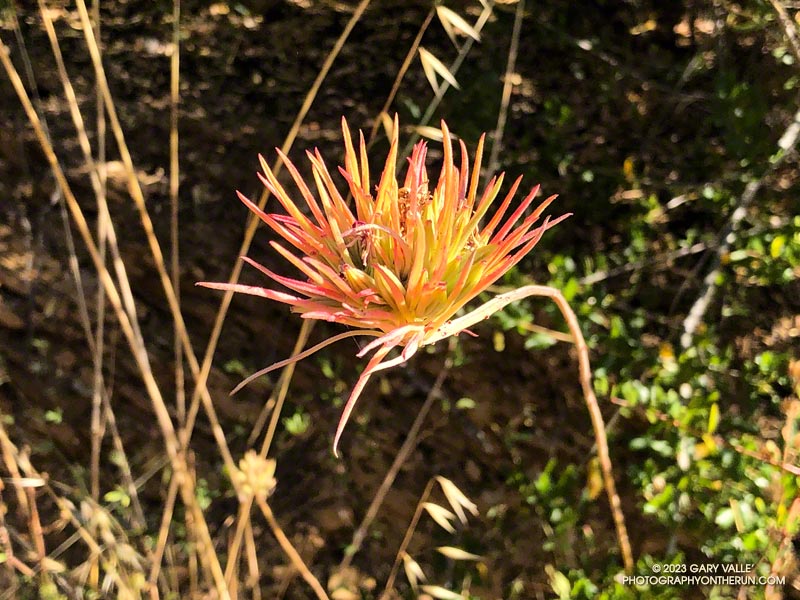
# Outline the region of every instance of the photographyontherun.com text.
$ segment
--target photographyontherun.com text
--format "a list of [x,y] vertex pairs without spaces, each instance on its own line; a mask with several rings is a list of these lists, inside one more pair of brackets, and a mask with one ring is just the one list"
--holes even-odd
[[626,575],[622,577],[622,584],[635,586],[656,585],[709,586],[713,585],[730,586],[748,586],[783,585],[786,578],[775,575],[763,576],[754,574],[754,564],[725,563],[719,564],[687,564],[683,563],[671,564],[656,563],[651,566],[651,573],[643,575]]

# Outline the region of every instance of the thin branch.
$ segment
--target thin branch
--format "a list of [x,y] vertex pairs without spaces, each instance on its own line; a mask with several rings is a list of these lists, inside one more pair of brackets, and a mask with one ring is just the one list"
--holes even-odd
[[99,252],[90,232],[84,214],[72,191],[16,69],[10,59],[8,49],[0,39],[0,60],[12,84],[54,174],[57,183],[66,200],[74,221],[83,239],[99,277],[130,347],[155,413],[164,441],[167,454],[179,479],[182,498],[185,504],[195,516],[206,552],[202,555],[205,559],[203,563],[209,578],[217,584],[217,590],[224,599],[230,597],[224,587],[223,574],[213,547],[207,524],[194,494],[194,486],[189,476],[185,458],[179,450],[180,446],[167,408],[152,371],[146,349],[135,334],[129,316],[123,309],[119,293],[107,269],[100,259]]
[[508,56],[501,101],[496,128],[493,138],[493,143],[487,170],[491,173],[495,173],[498,167],[499,155],[502,148],[502,140],[507,118],[509,104],[513,87],[513,81],[515,73],[515,66],[518,50],[521,27],[524,15],[524,0],[518,0]]
[[[308,93],[281,148],[282,153],[288,154],[295,140],[301,125],[307,114],[333,64],[353,29],[372,0],[362,0],[356,9],[328,55]],[[187,416],[186,434],[182,439],[186,444],[190,438],[198,408],[198,397],[205,392],[209,373],[221,332],[234,292],[226,291],[220,304],[208,342],[200,371],[196,376],[195,387]],[[237,256],[243,256],[247,254],[257,229],[261,221],[256,215],[251,214]],[[242,268],[242,261],[236,260],[228,280],[228,284],[238,283]],[[262,192],[257,204],[262,211],[265,207],[269,194],[265,187]],[[282,169],[283,163],[277,160],[272,169],[276,176]]]
[[[282,409],[296,365],[296,360],[290,359],[285,366],[277,385],[273,390],[259,418],[260,422],[263,414],[265,420],[269,410],[272,409],[272,417],[259,453],[262,459],[266,458],[275,434]],[[249,522],[253,500],[252,496],[246,496],[240,504],[237,521],[237,526],[229,549],[225,575],[227,579],[231,577],[238,560],[242,541]],[[292,357],[299,356],[308,339],[314,325],[312,320],[304,319],[292,353]],[[256,425],[250,435],[250,446],[254,442],[264,422]]]
[[435,7],[432,7],[429,11],[416,36],[396,76],[392,87],[388,95],[382,108],[374,122],[367,140],[367,148],[369,149],[375,141],[382,114],[387,113],[398,91],[406,73],[416,55],[422,39],[430,24],[435,13]]
[[277,540],[292,564],[312,589],[319,600],[330,600],[324,589],[318,580],[308,568],[299,554],[281,528],[274,516],[268,504],[264,498],[258,497],[256,500],[261,511]]
[[627,572],[632,572],[634,565],[632,552],[619,497],[615,486],[604,421],[591,382],[592,374],[586,342],[575,314],[560,291],[552,287],[536,285],[529,285],[495,297],[467,314],[451,321],[439,328],[434,336],[430,337],[426,343],[430,344],[457,334],[486,319],[509,304],[530,297],[547,297],[555,302],[563,316],[573,337],[578,355],[580,383],[593,426],[601,469],[612,515],[616,527],[618,541],[624,565]]
[[[111,94],[84,0],[76,0],[85,39],[95,70],[95,75],[102,90],[108,116],[127,175],[129,192],[138,210],[141,223],[174,321],[194,377],[198,380],[200,368],[189,338],[176,296],[174,287],[166,268],[163,253],[154,232],[154,227],[144,200],[143,194],[121,126]],[[226,466],[232,473],[235,465],[208,390],[204,383],[200,394],[215,439]],[[181,446],[185,447],[185,442],[181,438]]]
[[728,222],[718,237],[719,243],[717,247],[711,269],[704,279],[701,292],[689,311],[683,323],[683,332],[680,340],[682,348],[687,348],[692,345],[694,333],[704,317],[716,293],[723,256],[729,253],[736,242],[738,229],[757,193],[761,188],[767,176],[773,172],[785,162],[787,157],[795,147],[800,136],[800,110],[798,110],[779,141],[778,157],[770,164],[761,177],[748,183],[735,209],[732,213]]
[[800,41],[798,41],[798,35],[797,28],[780,0],[769,0],[777,13],[785,34],[795,58],[796,64],[800,65]]
[[[172,50],[170,74],[170,167],[169,184],[170,212],[171,280],[175,293],[177,306],[180,312],[179,216],[179,192],[180,178],[179,155],[179,112],[180,94],[179,90],[180,76],[180,0],[173,0],[173,15]],[[173,346],[175,366],[176,398],[176,409],[178,422],[184,424],[186,415],[185,386],[183,363],[183,350],[180,338],[179,324],[175,321]]]
[[402,466],[408,458],[418,443],[420,430],[434,402],[438,398],[443,384],[453,365],[452,355],[455,347],[456,339],[451,338],[447,356],[441,369],[423,404],[419,410],[403,444],[396,455],[392,464],[375,494],[365,515],[355,532],[349,546],[350,550],[344,557],[339,566],[340,571],[350,566],[355,555],[360,549],[369,529],[394,482]]
[[[90,144],[74,90],[67,74],[58,39],[50,15],[43,1],[39,0],[39,9],[56,63],[58,72],[77,134],[79,143],[98,205],[98,250],[101,260],[105,265],[105,247],[107,243],[110,248],[122,299],[128,313],[137,338],[141,340],[132,292],[118,247],[116,235],[106,201],[106,170],[97,166],[105,164],[105,123],[101,92],[98,85],[98,161],[93,160]],[[62,201],[61,208],[70,260],[70,265],[76,284],[79,310],[89,348],[94,360],[94,384],[92,426],[93,435],[92,462],[92,492],[99,491],[99,483],[96,478],[99,474],[99,447],[95,448],[94,444],[101,437],[99,410],[95,424],[95,402],[99,400],[102,404],[106,423],[111,431],[112,440],[121,460],[120,467],[125,484],[132,501],[134,525],[145,528],[145,519],[124,447],[121,440],[102,371],[105,312],[105,288],[98,285],[97,308],[98,327],[93,335],[86,304],[82,281],[72,236],[68,223],[67,209]],[[98,1],[93,6],[96,24],[99,28]]]
[[[105,291],[103,286],[97,286],[96,299],[97,324],[93,354],[93,366],[94,370],[91,423],[91,491],[93,500],[98,502],[100,493],[100,452],[104,431],[101,420],[103,396],[105,392],[103,377],[104,336],[105,326]],[[99,85],[96,85],[98,144],[98,162],[105,165],[105,117],[102,105],[102,95]],[[108,223],[107,212],[99,210],[97,226],[98,246],[101,260],[105,265],[108,237]],[[93,7],[96,35],[99,39],[100,35],[99,0],[94,0]],[[101,194],[105,200],[104,178],[101,187]],[[59,68],[63,83],[65,71]],[[62,202],[62,213],[67,214]],[[47,13],[42,10],[42,4],[40,1],[40,12]],[[42,18],[49,21],[49,15]]]
[[401,563],[415,531],[424,509],[424,505],[427,501],[433,488],[435,478],[431,478],[428,482],[418,501],[414,514],[405,534],[397,553],[382,594],[378,600],[390,599],[390,592],[394,586],[394,582]]
[[[755,459],[763,463],[768,464],[795,476],[800,476],[800,467],[786,460],[778,460],[772,457],[770,449],[765,444],[757,445],[755,450],[750,449],[721,435],[714,435],[712,439],[716,445],[729,447],[741,454]],[[681,432],[695,436],[699,439],[707,435],[706,431],[689,427],[684,423],[666,413],[649,408],[646,410],[642,407],[617,397],[612,397],[611,401],[619,406],[635,411],[643,421],[650,419],[652,415],[661,422],[668,423]],[[789,447],[784,447],[784,454],[788,451]]]

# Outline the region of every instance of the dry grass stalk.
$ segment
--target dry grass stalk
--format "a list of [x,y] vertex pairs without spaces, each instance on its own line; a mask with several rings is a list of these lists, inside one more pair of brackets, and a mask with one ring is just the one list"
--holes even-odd
[[101,258],[82,211],[67,181],[56,156],[17,72],[10,60],[7,47],[0,40],[0,60],[22,104],[61,190],[107,294],[142,376],[145,387],[151,400],[170,460],[180,482],[180,487],[183,501],[194,517],[203,542],[203,565],[210,580],[214,581],[222,598],[227,598],[222,571],[217,557],[213,551],[213,546],[206,522],[194,496],[194,485],[188,474],[185,458],[180,451],[180,445],[165,402],[153,375],[145,347],[136,336],[128,314],[123,309],[119,293]]

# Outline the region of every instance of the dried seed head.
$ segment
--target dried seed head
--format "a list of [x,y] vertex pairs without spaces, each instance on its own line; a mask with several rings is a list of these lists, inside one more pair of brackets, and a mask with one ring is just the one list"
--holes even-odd
[[267,498],[276,486],[277,481],[274,476],[276,465],[275,460],[263,458],[254,451],[250,449],[239,462],[239,469],[232,475],[242,496],[247,497]]

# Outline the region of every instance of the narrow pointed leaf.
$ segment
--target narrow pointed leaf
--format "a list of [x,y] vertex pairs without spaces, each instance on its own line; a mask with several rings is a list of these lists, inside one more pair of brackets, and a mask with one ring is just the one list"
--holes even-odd
[[423,47],[419,47],[420,59],[423,65],[423,69],[435,92],[438,93],[439,89],[439,84],[435,77],[434,73],[440,76],[444,80],[454,87],[460,90],[460,86],[454,76],[446,66],[434,55]]
[[416,590],[420,581],[428,581],[420,566],[408,553],[404,552],[402,556],[405,572],[408,580],[414,590]]
[[423,504],[423,507],[437,524],[450,533],[455,533],[455,529],[451,523],[456,519],[456,515],[447,509],[436,504],[428,502]]
[[[437,8],[437,15],[441,21],[447,32],[448,26],[452,30],[453,26],[476,41],[480,42],[480,34],[468,22],[455,12],[445,6],[439,5]],[[451,39],[455,42],[454,38],[452,36]]]
[[479,514],[476,505],[450,480],[441,476],[437,476],[436,479],[439,483],[447,499],[454,511],[458,516],[461,522],[465,524],[467,520],[464,508],[465,508],[476,517]]
[[424,585],[420,587],[424,592],[437,599],[442,600],[464,600],[464,596],[440,586],[430,585]]
[[447,546],[437,547],[437,551],[445,556],[454,560],[482,560],[481,556],[468,552],[456,547]]

